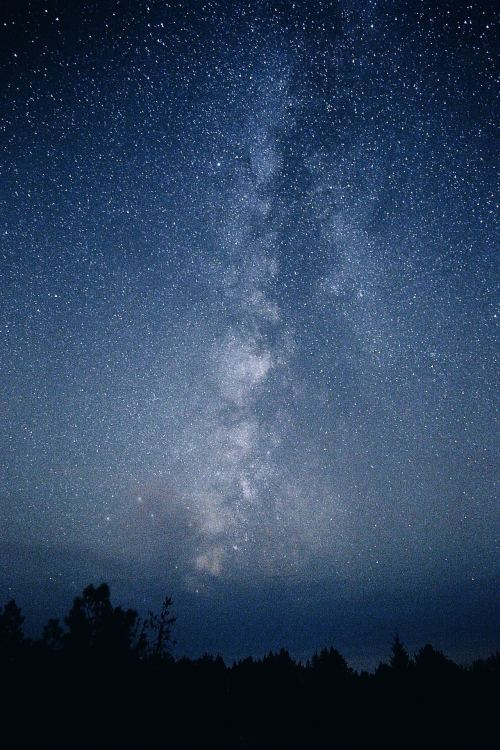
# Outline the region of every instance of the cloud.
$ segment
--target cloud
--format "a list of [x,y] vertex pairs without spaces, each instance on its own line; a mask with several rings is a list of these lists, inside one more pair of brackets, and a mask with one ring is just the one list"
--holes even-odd
[[208,551],[198,555],[195,561],[195,566],[197,570],[203,573],[208,573],[213,576],[217,576],[221,574],[224,554],[224,549],[219,546],[210,548]]

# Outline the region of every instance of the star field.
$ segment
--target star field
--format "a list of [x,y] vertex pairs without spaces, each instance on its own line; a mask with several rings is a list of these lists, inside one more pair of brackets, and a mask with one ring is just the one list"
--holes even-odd
[[474,639],[483,639],[478,613],[489,607],[496,563],[496,365],[497,283],[496,279],[494,19],[489,3],[383,1],[237,2],[56,2],[7,3],[1,12],[2,160],[0,501],[2,588],[44,600],[63,597],[98,575],[107,578],[132,601],[145,600],[163,583],[209,618],[228,595],[255,597],[256,587],[273,587],[266,614],[279,623],[284,592],[328,590],[332,609],[349,592],[354,602],[381,591],[388,596],[432,591],[438,596],[478,597],[471,619]]

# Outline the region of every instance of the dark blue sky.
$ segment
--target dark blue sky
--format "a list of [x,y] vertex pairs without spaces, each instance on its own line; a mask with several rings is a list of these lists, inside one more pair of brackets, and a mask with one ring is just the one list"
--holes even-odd
[[193,654],[208,649],[233,657],[285,644],[300,656],[324,644],[336,644],[357,664],[373,665],[397,627],[411,648],[428,640],[462,659],[497,647],[498,505],[496,501],[496,274],[494,24],[490,3],[378,1],[216,2],[19,2],[3,4],[0,30],[2,106],[0,448],[0,594],[18,598],[34,630],[47,615],[63,611],[85,583],[106,579],[116,599],[140,608],[154,606],[166,592],[175,597],[179,650]]

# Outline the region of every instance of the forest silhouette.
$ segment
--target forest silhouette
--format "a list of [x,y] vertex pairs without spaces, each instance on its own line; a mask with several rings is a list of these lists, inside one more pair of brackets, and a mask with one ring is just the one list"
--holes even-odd
[[205,655],[197,659],[172,656],[172,600],[167,596],[159,612],[142,617],[134,610],[113,606],[107,584],[89,585],[75,600],[63,623],[51,618],[37,641],[24,636],[22,612],[13,599],[0,608],[0,647],[2,734],[14,738],[15,746],[140,748],[150,746],[170,748],[270,748],[439,747],[490,747],[496,723],[500,653],[461,667],[428,643],[411,656],[396,633],[388,660],[371,673],[354,671],[335,647],[324,648],[304,663],[295,660],[285,649],[258,659],[250,657],[227,666],[221,656]]

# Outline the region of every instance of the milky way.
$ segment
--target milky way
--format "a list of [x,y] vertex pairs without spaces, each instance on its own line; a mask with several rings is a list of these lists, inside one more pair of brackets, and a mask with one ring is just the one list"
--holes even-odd
[[[2,590],[43,606],[51,600],[65,602],[87,580],[105,577],[131,602],[148,602],[169,586],[188,610],[210,618],[230,595],[250,602],[261,587],[272,587],[265,617],[278,624],[287,603],[314,589],[314,606],[332,611],[383,592],[384,604],[369,607],[371,616],[384,622],[373,641],[405,616],[398,601],[417,592],[444,601],[473,601],[467,637],[487,643],[479,622],[490,609],[498,514],[495,498],[496,283],[495,278],[493,20],[488,4],[404,2],[224,2],[76,3],[74,9],[51,1],[34,5],[11,3],[2,11],[2,274],[1,457]],[[215,649],[263,648],[272,638],[236,643],[222,633]],[[193,625],[184,645],[188,651],[204,640]],[[417,617],[428,624],[435,603],[425,600]],[[286,631],[298,650],[315,638],[311,639]],[[363,631],[348,615],[343,630]]]

